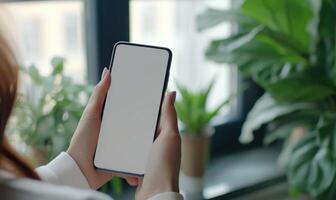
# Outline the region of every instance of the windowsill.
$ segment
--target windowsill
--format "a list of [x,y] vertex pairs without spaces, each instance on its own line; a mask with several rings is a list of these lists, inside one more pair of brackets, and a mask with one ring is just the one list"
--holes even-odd
[[237,191],[245,191],[249,188],[260,185],[260,188],[264,187],[266,183],[270,183],[278,180],[282,180],[284,176],[283,171],[278,167],[277,160],[281,147],[277,145],[266,147],[262,147],[232,154],[223,156],[210,161],[205,177],[205,184],[204,195],[205,199],[211,199],[219,197],[231,196],[232,193],[237,193]]
[[[205,177],[205,184],[204,195],[205,199],[230,199],[248,194],[257,190],[267,187],[268,185],[284,181],[284,174],[282,170],[280,170],[277,164],[277,159],[281,149],[281,145],[274,145],[267,147],[261,147],[245,151],[221,156],[210,161]],[[135,188],[126,187],[122,195],[117,196],[111,195],[120,200],[127,199],[133,199],[134,197]]]

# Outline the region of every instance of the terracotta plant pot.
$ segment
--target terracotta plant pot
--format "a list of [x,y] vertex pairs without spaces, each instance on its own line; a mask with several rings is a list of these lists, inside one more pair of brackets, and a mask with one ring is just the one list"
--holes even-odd
[[209,156],[209,152],[210,140],[213,133],[213,128],[208,128],[201,134],[197,135],[185,133],[181,136],[182,142],[182,155],[181,168],[182,172],[181,177],[181,188],[185,196],[186,200],[191,199],[195,200],[202,199],[203,185],[203,178],[208,162]]
[[202,135],[203,136],[192,136],[185,134],[183,135],[182,136],[182,157],[181,168],[184,174],[184,175],[192,177],[203,177],[208,161],[208,159],[210,138],[211,137]]

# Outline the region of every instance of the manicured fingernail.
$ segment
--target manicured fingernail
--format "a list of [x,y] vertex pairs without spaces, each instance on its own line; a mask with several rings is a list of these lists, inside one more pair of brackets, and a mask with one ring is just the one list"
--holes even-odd
[[176,91],[173,91],[171,95],[172,95],[171,99],[171,103],[174,105],[175,104],[176,96]]
[[101,80],[106,76],[108,71],[106,67],[103,69],[103,71],[101,76]]

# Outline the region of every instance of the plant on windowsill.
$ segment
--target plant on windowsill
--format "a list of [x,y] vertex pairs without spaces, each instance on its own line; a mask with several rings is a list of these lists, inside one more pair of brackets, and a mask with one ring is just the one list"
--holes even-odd
[[229,100],[224,101],[212,110],[207,108],[208,97],[213,87],[214,81],[212,81],[206,88],[196,92],[194,92],[179,84],[177,84],[178,93],[182,96],[176,101],[175,105],[178,118],[181,123],[182,153],[182,158],[181,167],[185,180],[189,182],[185,192],[190,195],[196,195],[189,198],[191,199],[202,198],[203,182],[203,177],[208,161],[209,147],[210,139],[214,131],[213,127],[210,124],[211,120],[218,115],[222,107],[228,104]]
[[[27,68],[20,68],[20,78],[25,84],[20,86],[17,102],[15,107],[14,114],[11,119],[9,129],[9,138],[18,145],[19,150],[37,166],[45,164],[67,148],[70,142],[71,137],[75,130],[88,100],[92,89],[91,85],[77,83],[72,80],[72,78],[64,74],[64,59],[56,57],[51,60],[52,71],[46,76],[40,74],[39,70],[33,65]],[[122,184],[121,179],[114,179],[102,188],[106,191],[108,188],[112,188],[114,192],[118,194],[122,192]]]
[[306,194],[315,199],[322,200],[336,199],[336,22],[336,2],[332,0],[245,0],[239,2],[238,6],[230,10],[224,10],[208,9],[198,17],[198,25],[200,30],[205,30],[226,21],[236,22],[239,26],[238,32],[230,37],[211,41],[206,53],[207,58],[219,63],[230,63],[238,66],[242,74],[251,77],[265,90],[265,94],[259,99],[250,112],[242,129],[241,142],[248,142],[253,141],[253,131],[258,129],[263,125],[267,125],[269,133],[265,139],[266,144],[278,139],[285,139],[283,152],[287,152],[286,167],[287,175],[290,187],[290,194],[295,197]]

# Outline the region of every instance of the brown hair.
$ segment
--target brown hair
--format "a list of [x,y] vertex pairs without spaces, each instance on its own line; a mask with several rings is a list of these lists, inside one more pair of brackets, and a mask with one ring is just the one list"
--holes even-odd
[[18,65],[16,61],[15,56],[11,49],[9,45],[6,41],[3,35],[0,32],[0,168],[4,170],[8,171],[18,176],[31,178],[36,179],[40,179],[36,173],[33,169],[32,166],[15,151],[8,142],[5,135],[5,129],[14,106],[16,100],[16,96],[18,79]]

